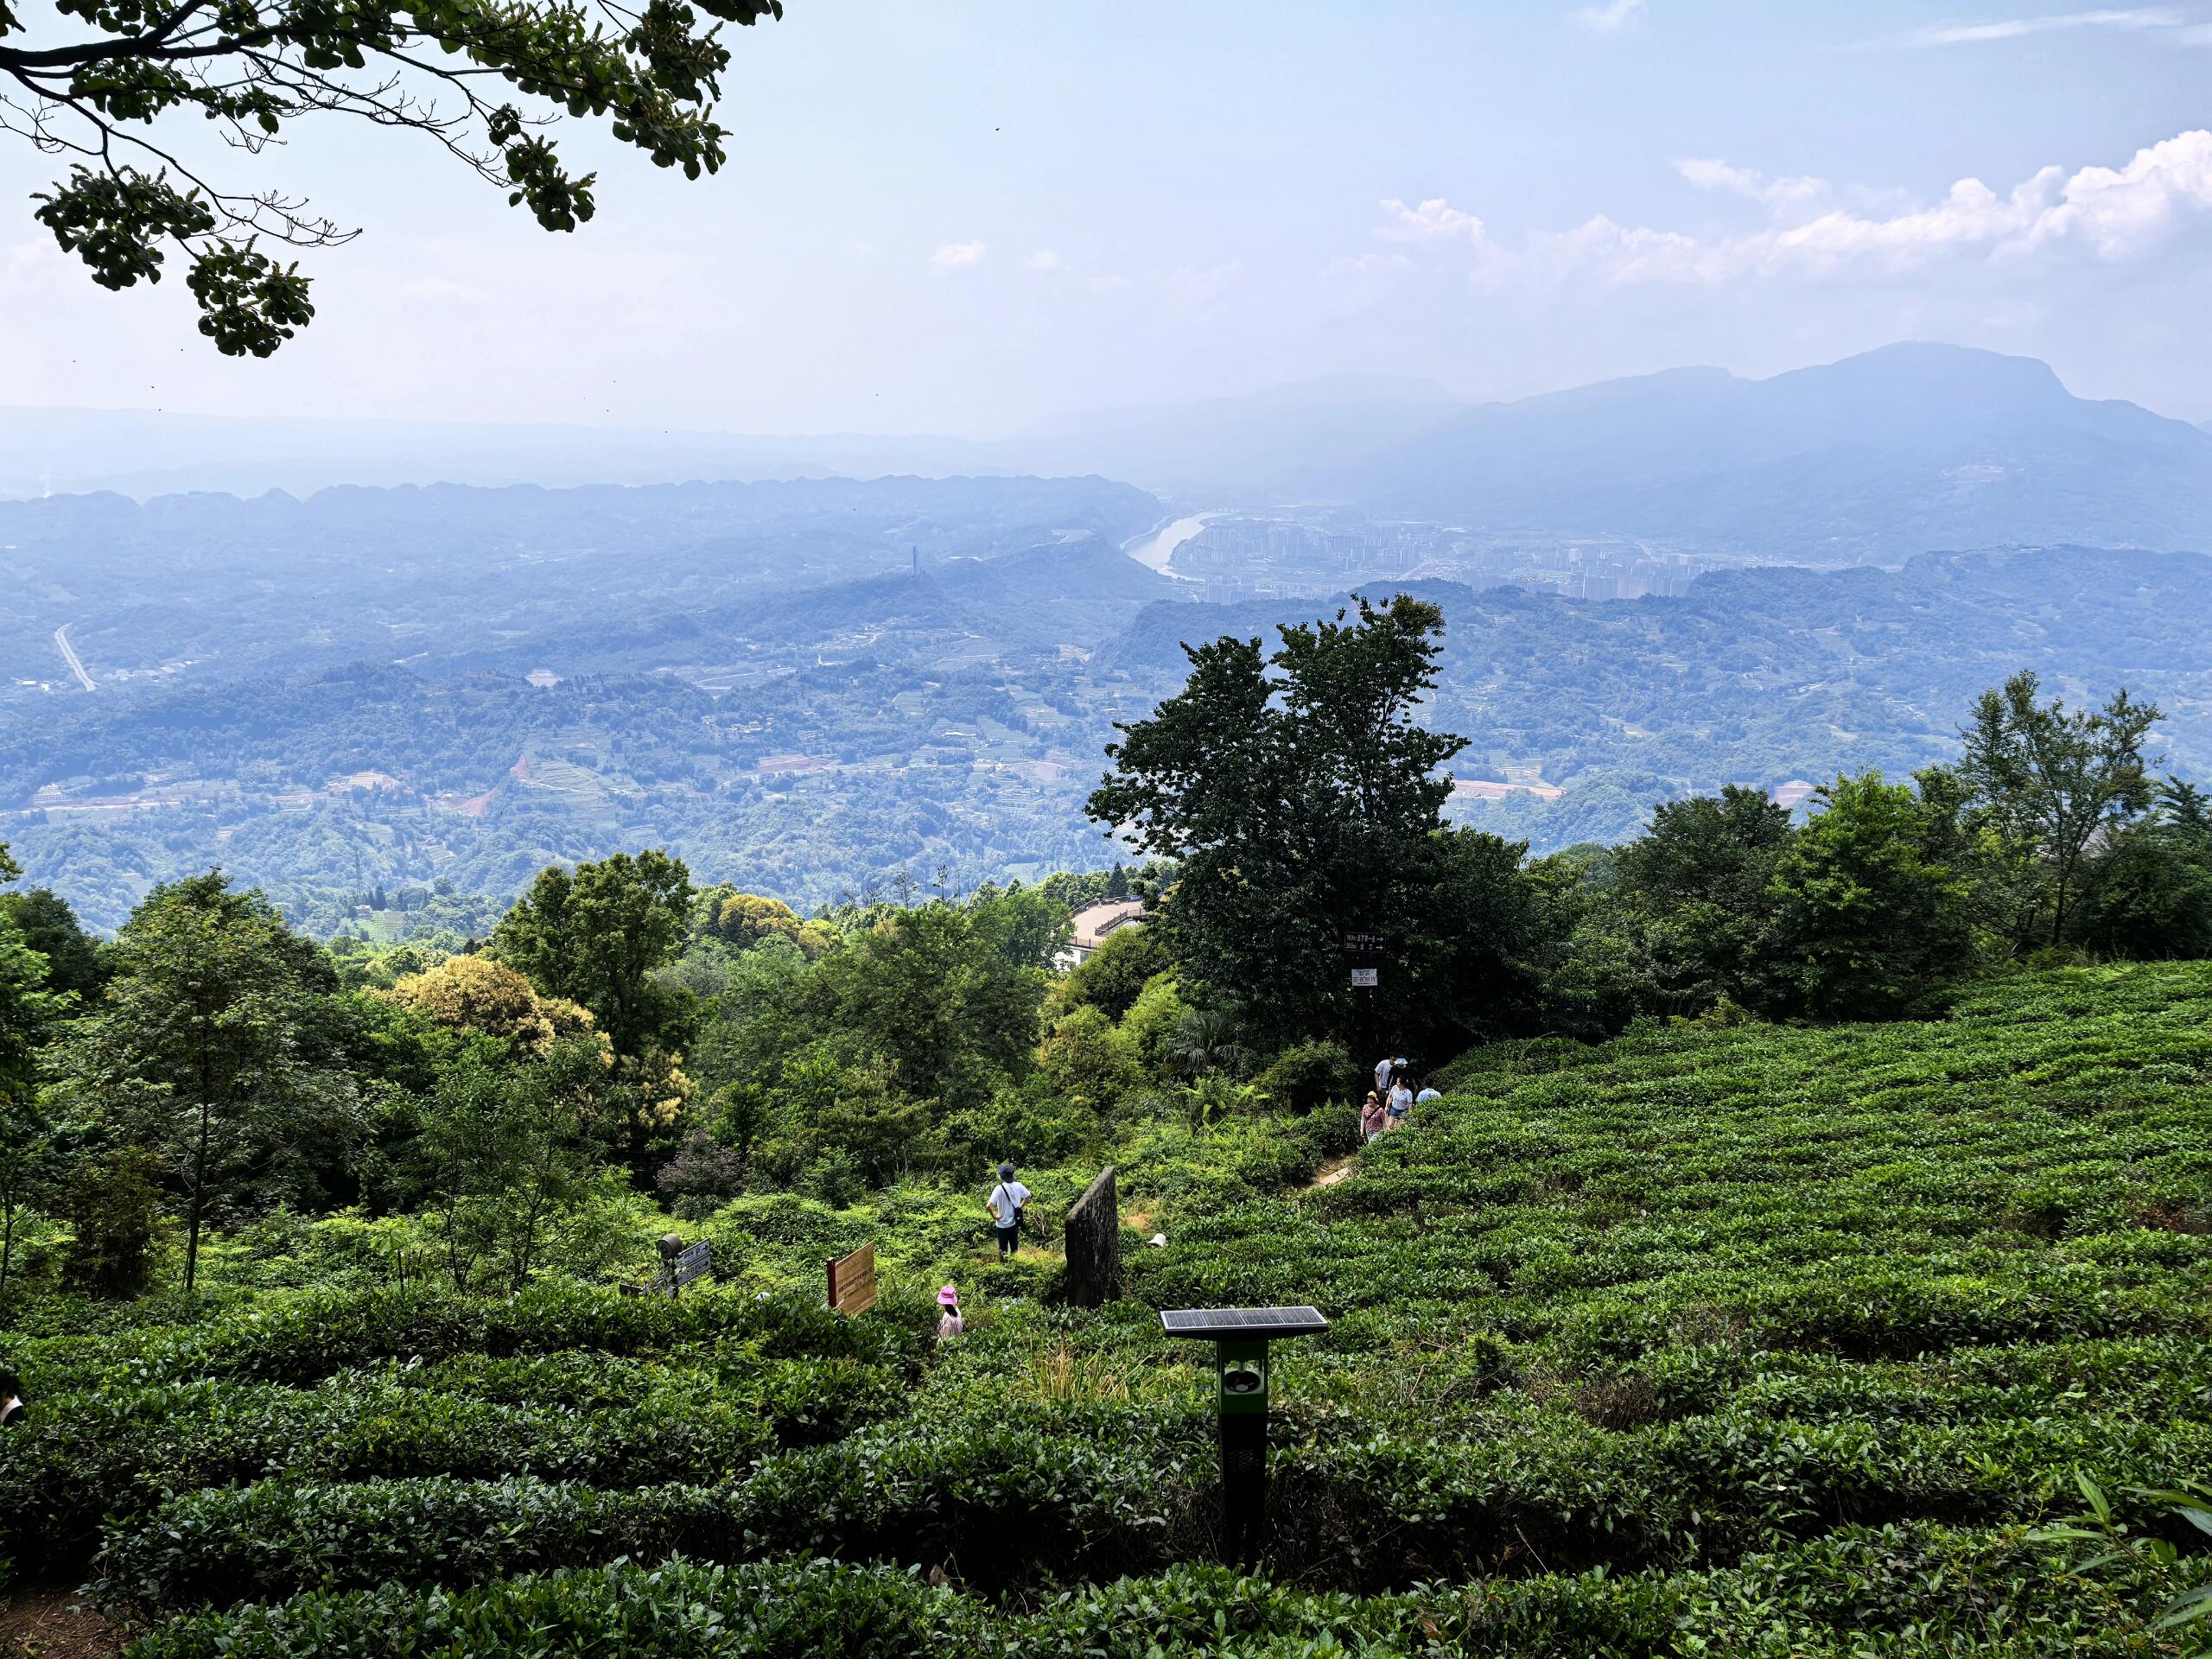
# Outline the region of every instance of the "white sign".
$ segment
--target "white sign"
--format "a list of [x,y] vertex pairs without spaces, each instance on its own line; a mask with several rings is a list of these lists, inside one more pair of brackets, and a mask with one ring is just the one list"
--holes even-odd
[[1378,984],[1378,969],[1372,967],[1355,967],[1351,969],[1351,982],[1353,988],[1376,988]]

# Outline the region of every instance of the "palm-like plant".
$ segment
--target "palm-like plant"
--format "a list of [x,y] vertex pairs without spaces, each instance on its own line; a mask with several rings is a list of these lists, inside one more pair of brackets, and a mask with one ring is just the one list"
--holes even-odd
[[1249,1058],[1249,1051],[1240,1040],[1240,1025],[1235,1010],[1224,1005],[1194,1008],[1185,1014],[1168,1039],[1166,1047],[1186,1074],[1199,1078],[1208,1073],[1234,1071]]

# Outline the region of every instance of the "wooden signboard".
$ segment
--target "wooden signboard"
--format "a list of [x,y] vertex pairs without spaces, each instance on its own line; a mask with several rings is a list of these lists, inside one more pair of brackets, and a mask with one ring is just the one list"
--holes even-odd
[[849,1316],[867,1311],[877,1303],[877,1286],[874,1246],[872,1243],[842,1258],[832,1257],[826,1260],[828,1306]]

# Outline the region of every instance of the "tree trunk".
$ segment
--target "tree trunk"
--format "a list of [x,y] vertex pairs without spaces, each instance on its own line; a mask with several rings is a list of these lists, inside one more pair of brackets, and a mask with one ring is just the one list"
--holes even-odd
[[197,1255],[200,1231],[207,1158],[210,1136],[210,1109],[204,1094],[200,1104],[199,1134],[195,1150],[188,1217],[188,1255],[185,1268],[184,1287],[189,1293],[194,1287]]
[[18,1207],[11,1188],[4,1197],[0,1198],[0,1293],[4,1293],[11,1268],[13,1227]]

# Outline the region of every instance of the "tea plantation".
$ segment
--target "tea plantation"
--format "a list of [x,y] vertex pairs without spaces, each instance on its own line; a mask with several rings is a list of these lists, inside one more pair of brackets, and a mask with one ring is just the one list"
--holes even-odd
[[[2196,1638],[2152,1623],[2203,1565],[2033,1535],[2085,1506],[2079,1475],[2111,1495],[2132,1540],[2190,1530],[2135,1492],[2212,1474],[2212,964],[2060,969],[1995,981],[1934,1022],[1816,1028],[1641,1027],[1601,1047],[1554,1041],[1476,1049],[1448,1071],[1446,1096],[1316,1181],[1353,1139],[1332,1116],[1133,1128],[1119,1150],[1129,1296],[1092,1314],[1059,1306],[1049,1253],[992,1266],[972,1237],[975,1195],[903,1186],[848,1211],[739,1205],[715,1223],[730,1281],[671,1304],[561,1281],[486,1300],[358,1281],[24,1310],[4,1339],[35,1414],[0,1439],[0,1548],[22,1584],[80,1584],[148,1659],[536,1655],[1515,1654],[2178,1654]],[[1256,1574],[1219,1566],[1211,1369],[1158,1332],[1160,1307],[1308,1301],[1333,1320],[1329,1333],[1278,1351],[1269,1554]],[[853,1321],[817,1308],[821,1256],[871,1236],[879,1240],[887,1300]],[[969,1333],[939,1349],[929,1293],[950,1276],[969,1302]],[[1093,1170],[1037,1176],[1039,1211],[1058,1216]]]

